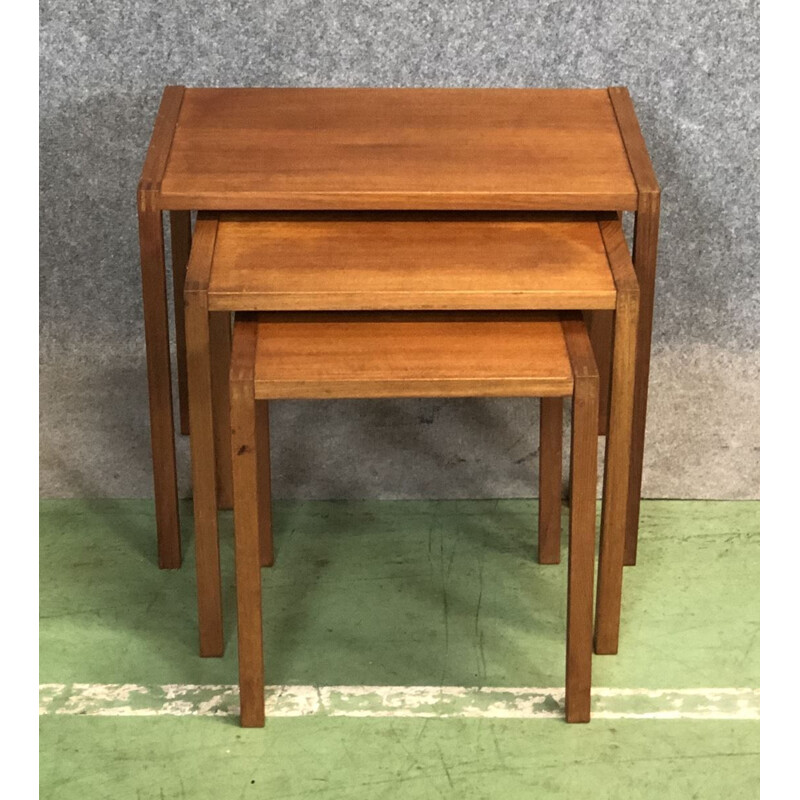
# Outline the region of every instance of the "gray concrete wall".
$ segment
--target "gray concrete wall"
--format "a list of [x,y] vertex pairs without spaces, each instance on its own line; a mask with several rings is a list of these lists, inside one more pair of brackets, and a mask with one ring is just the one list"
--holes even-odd
[[[135,203],[136,186],[163,85],[173,83],[200,86],[629,86],[664,192],[644,493],[660,497],[755,497],[758,488],[758,3],[673,0],[566,2],[356,2],[173,2],[45,0],[41,12],[41,492],[49,496],[148,496],[151,492]],[[279,495],[302,497],[445,497],[526,496],[535,487],[535,403],[520,401],[428,401],[279,403],[273,409],[275,488]],[[186,442],[180,444],[182,491],[189,493]]]

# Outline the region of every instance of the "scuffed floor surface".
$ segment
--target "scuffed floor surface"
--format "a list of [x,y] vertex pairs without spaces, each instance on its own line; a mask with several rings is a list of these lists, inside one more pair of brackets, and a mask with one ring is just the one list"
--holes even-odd
[[282,502],[275,507],[276,566],[264,572],[264,616],[269,718],[263,731],[238,728],[231,515],[222,514],[227,650],[222,660],[197,657],[191,508],[184,504],[185,564],[179,572],[157,570],[152,505],[149,501],[41,501],[40,700],[42,798],[74,798],[518,798],[561,796],[575,798],[752,798],[758,796],[758,506],[755,502],[647,501],[643,506],[640,564],[625,571],[620,654],[594,659],[594,720],[587,726],[567,726],[562,717],[567,552],[560,566],[539,566],[535,560],[535,501],[458,501]]

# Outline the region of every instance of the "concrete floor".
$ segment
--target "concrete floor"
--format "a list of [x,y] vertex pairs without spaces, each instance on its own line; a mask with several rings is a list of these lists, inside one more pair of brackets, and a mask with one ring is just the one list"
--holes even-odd
[[[42,798],[397,798],[513,798],[555,796],[606,798],[753,798],[758,796],[758,504],[754,502],[647,501],[643,507],[640,565],[626,570],[620,654],[594,660],[595,718],[588,726],[566,726],[559,707],[564,667],[565,567],[535,564],[535,501],[478,501],[280,502],[275,511],[277,565],[264,573],[266,681],[303,700],[309,691],[320,700],[292,710],[279,698],[264,730],[241,730],[228,697],[236,680],[235,626],[230,513],[222,514],[227,646],[222,660],[197,657],[191,516],[186,504],[186,563],[181,571],[161,572],[155,566],[153,504],[143,500],[41,501],[40,700]],[[522,703],[509,687],[540,687],[541,705]],[[420,705],[418,693],[440,692],[428,705]],[[375,687],[353,706],[358,687]]]

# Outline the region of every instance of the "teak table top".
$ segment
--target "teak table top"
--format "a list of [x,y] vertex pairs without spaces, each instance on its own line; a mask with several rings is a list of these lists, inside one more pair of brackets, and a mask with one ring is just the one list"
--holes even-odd
[[196,88],[168,87],[162,102],[150,155],[141,182],[154,208],[236,210],[297,209],[435,209],[636,210],[637,184],[632,171],[613,94],[607,89],[368,89]]
[[258,320],[255,377],[255,397],[266,399],[291,398],[459,397],[466,396],[566,396],[572,393],[573,376],[559,315],[542,312],[510,312],[503,314],[472,312],[328,312],[272,312],[253,316]]
[[210,311],[302,310],[545,309],[614,309],[617,293],[596,213],[514,212],[409,212],[253,212],[249,213],[221,213],[215,225],[215,238],[207,294]]

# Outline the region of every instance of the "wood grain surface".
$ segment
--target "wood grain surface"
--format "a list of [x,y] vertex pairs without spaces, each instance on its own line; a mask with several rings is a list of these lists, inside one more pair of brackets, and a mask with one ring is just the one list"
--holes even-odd
[[637,193],[607,90],[603,89],[390,89],[186,88],[159,196],[164,208],[247,209],[455,209],[510,208],[580,210],[635,209]]
[[259,313],[255,384],[257,398],[270,399],[286,398],[365,397],[564,396],[572,393],[572,373],[557,314],[529,312],[490,313],[446,312],[415,313],[325,312],[290,313]]
[[177,381],[178,386],[180,431],[182,435],[189,435],[188,389],[187,385],[184,307],[184,287],[186,271],[191,249],[192,228],[190,212],[181,211],[169,213],[170,223],[171,259],[173,282],[174,317],[175,323],[176,343]]
[[309,213],[221,214],[209,290],[209,307],[214,310],[239,310],[550,309],[613,309],[616,293],[595,215],[544,213]]
[[186,88],[182,86],[168,86],[164,89],[138,186],[138,202],[140,211],[153,211],[161,208],[158,198],[164,173],[169,156]]
[[634,415],[636,352],[638,326],[639,288],[628,248],[618,219],[601,222],[601,229],[618,294],[617,308],[614,315],[613,356],[610,386],[609,423],[606,445],[595,633],[595,652],[599,654],[617,653],[621,610],[624,550],[631,475],[631,440]]
[[[199,214],[195,231],[194,243],[188,265],[185,286],[185,306],[189,416],[191,429],[192,494],[193,500],[200,656],[221,656],[224,652],[224,638],[218,526],[216,449],[213,401],[212,339],[206,293],[203,289],[209,273],[218,221],[209,215]],[[228,432],[226,450],[230,448]]]
[[261,575],[262,545],[265,540],[263,529],[266,522],[262,514],[263,506],[259,497],[259,488],[264,485],[259,475],[257,446],[258,442],[256,401],[254,395],[253,369],[255,361],[256,323],[242,315],[238,323],[233,343],[230,380],[231,428],[231,451],[233,466],[236,586],[237,600],[237,628],[241,721],[242,727],[263,727],[265,721]]
[[560,560],[561,532],[563,399],[542,397],[540,412],[538,518],[538,563],[543,564],[558,564]]
[[590,718],[592,661],[593,601],[597,468],[597,425],[599,393],[599,377],[588,335],[579,315],[563,319],[563,328],[574,375],[574,392],[572,406],[572,437],[570,457],[570,505],[565,706],[567,722],[588,722]]
[[138,213],[145,337],[149,398],[151,446],[156,509],[158,562],[161,569],[178,569],[182,562],[173,414],[169,338],[169,326],[162,212],[140,208]]
[[638,197],[634,231],[633,259],[639,286],[639,315],[636,351],[636,368],[634,414],[631,448],[631,462],[624,561],[626,565],[634,565],[636,561],[645,440],[645,434],[654,302],[661,192],[629,92],[626,87],[609,87],[608,92],[636,185]]

